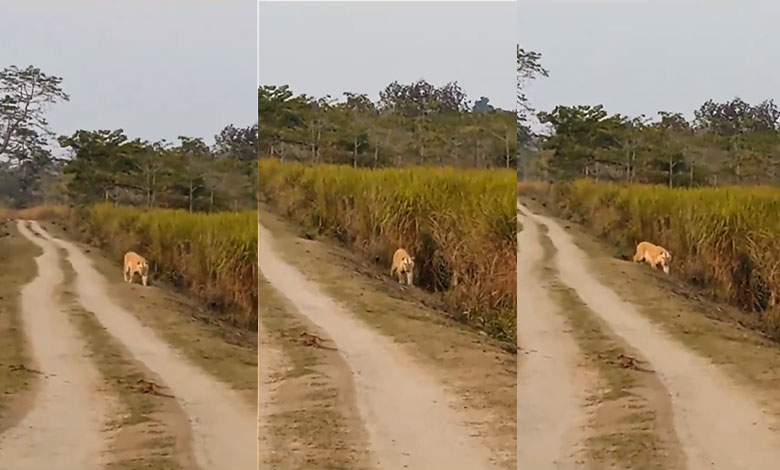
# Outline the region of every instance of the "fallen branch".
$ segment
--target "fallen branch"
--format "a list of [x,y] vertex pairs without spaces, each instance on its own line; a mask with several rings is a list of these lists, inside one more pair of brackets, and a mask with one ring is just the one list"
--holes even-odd
[[39,374],[44,376],[43,372],[33,369],[31,369],[27,367],[23,364],[17,364],[13,365],[9,365],[9,370],[14,371],[21,371]]
[[142,393],[152,394],[154,395],[172,398],[174,398],[174,396],[170,394],[164,393],[160,391],[161,386],[151,381],[143,379],[139,379],[136,385],[136,389]]
[[300,340],[304,345],[312,347],[316,347],[321,349],[338,350],[333,347],[324,346],[322,343],[326,340],[316,335],[303,331],[300,336]]

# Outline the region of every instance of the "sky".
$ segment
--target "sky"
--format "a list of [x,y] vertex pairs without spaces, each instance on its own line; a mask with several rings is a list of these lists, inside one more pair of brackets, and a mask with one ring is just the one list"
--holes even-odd
[[692,120],[694,111],[709,99],[722,102],[738,97],[752,104],[774,98],[780,106],[780,64],[776,53],[780,40],[780,29],[776,26],[780,15],[780,2],[748,0],[727,2],[721,1],[696,1],[640,0],[602,1],[520,0],[518,7],[520,43],[524,48],[542,53],[542,64],[550,71],[550,77],[533,82],[527,90],[533,105],[540,110],[551,110],[557,105],[588,105],[603,104],[607,112],[635,116],[642,114],[655,117],[658,111],[680,112]]
[[506,109],[515,109],[516,66],[515,59],[517,20],[515,2],[466,2],[259,2],[259,49],[258,78],[261,85],[289,85],[293,92],[320,97],[328,94],[336,98],[343,98],[342,92],[366,93],[374,100],[378,100],[378,92],[394,81],[407,84],[422,78],[437,86],[456,80],[472,102],[486,95],[492,105]]
[[257,122],[257,97],[256,0],[22,0],[0,0],[0,68],[15,65],[22,68],[32,64],[47,74],[62,77],[64,91],[70,95],[70,101],[51,108],[49,119],[52,128],[58,135],[71,134],[77,130],[124,129],[130,138],[175,141],[179,135],[204,138],[208,144],[225,125],[248,126]]

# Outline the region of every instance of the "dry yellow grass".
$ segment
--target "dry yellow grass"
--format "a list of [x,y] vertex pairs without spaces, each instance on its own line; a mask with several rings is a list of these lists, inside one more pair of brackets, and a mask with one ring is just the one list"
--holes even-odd
[[706,288],[714,299],[729,302],[744,310],[760,313],[768,332],[780,337],[780,188],[754,187],[685,188],[673,189],[663,186],[597,183],[587,179],[568,184],[519,184],[519,193],[535,194],[550,202],[552,208],[562,216],[581,222],[596,234],[630,252],[639,241],[647,240],[665,247],[673,254],[672,274],[698,286]]
[[186,290],[204,305],[221,313],[226,320],[239,327],[250,329],[257,328],[257,213],[253,211],[207,214],[165,209],[142,210],[135,208],[102,204],[72,211],[69,218],[69,225],[91,241],[105,248],[120,261],[126,251],[136,251],[143,254],[150,263],[152,278],[163,278]]
[[8,211],[7,217],[29,220],[39,220],[60,219],[66,216],[68,212],[68,208],[66,206],[58,205],[40,205],[17,210]]
[[369,259],[389,268],[392,255],[397,248],[404,247],[416,258],[416,284],[428,290],[441,292],[455,316],[503,340],[516,341],[516,257],[515,172],[508,170],[468,170],[445,168],[359,169],[333,165],[310,166],[264,158],[259,161],[259,195],[309,232],[332,236]]

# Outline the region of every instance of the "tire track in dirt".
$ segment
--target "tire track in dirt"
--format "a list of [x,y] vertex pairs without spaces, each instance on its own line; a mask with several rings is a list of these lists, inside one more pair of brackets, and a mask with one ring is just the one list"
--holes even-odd
[[432,380],[405,354],[394,344],[354,318],[299,271],[282,260],[273,250],[273,238],[263,226],[259,224],[258,229],[260,266],[263,276],[302,313],[331,337],[339,351],[352,369],[359,410],[367,431],[377,466],[382,469],[393,470],[399,469],[424,470],[443,468],[451,470],[495,469],[488,452],[470,432],[467,425],[468,412],[456,413],[453,409],[456,403],[441,390],[441,385]]
[[[357,407],[352,372],[341,355],[330,347],[332,343],[326,334],[304,316],[286,299],[276,292],[266,279],[260,276],[258,294],[263,300],[259,312],[259,332],[262,348],[260,374],[273,382],[264,386],[270,390],[258,405],[264,411],[260,453],[260,470],[303,468],[327,468],[373,470],[367,435]],[[327,344],[307,343],[301,333],[314,334]]]
[[580,352],[573,338],[566,331],[567,325],[558,307],[546,291],[539,277],[544,251],[540,244],[537,224],[524,214],[518,211],[518,218],[523,228],[518,235],[517,276],[518,302],[517,308],[519,345],[523,354],[518,370],[518,468],[539,469],[576,469],[576,454],[584,439],[584,430],[588,420],[584,407],[588,389],[593,386],[582,369],[578,367]]
[[258,321],[258,402],[257,425],[257,443],[258,469],[264,470],[270,467],[269,459],[273,448],[269,434],[269,421],[273,413],[273,402],[275,390],[272,375],[279,368],[281,352],[269,340],[269,336],[263,327],[262,322]]
[[[274,398],[277,387],[273,382],[274,376],[281,367],[283,354],[280,347],[272,342],[262,322],[258,318],[258,368],[257,372],[258,382],[257,444],[258,470],[266,470],[271,468],[271,458],[274,451],[270,431],[270,421],[274,411]],[[258,238],[258,253],[260,249],[260,242]]]
[[[607,324],[610,329],[643,355],[671,394],[675,429],[686,455],[688,469],[774,470],[780,460],[780,437],[776,431],[776,418],[768,414],[751,396],[749,390],[734,383],[715,365],[672,339],[638,312],[634,306],[622,300],[616,293],[599,282],[589,273],[586,255],[572,241],[568,234],[552,219],[534,214],[533,218],[548,228],[548,236],[558,251],[557,264],[561,280],[576,292],[583,302]],[[523,207],[525,213],[532,213]]]
[[107,439],[101,431],[112,408],[108,396],[100,391],[100,375],[88,358],[77,329],[57,304],[57,292],[65,278],[59,267],[57,250],[49,243],[35,236],[21,220],[16,225],[22,235],[44,251],[35,260],[38,271],[37,277],[23,288],[21,304],[23,324],[33,358],[43,377],[31,410],[17,425],[0,435],[0,469],[27,470],[47,468],[96,470],[101,468]]
[[[112,336],[122,343],[132,356],[161,378],[178,401],[189,417],[193,433],[195,460],[203,470],[245,470],[257,468],[257,414],[239,395],[228,386],[206,374],[165,342],[151,329],[143,325],[136,317],[115,304],[108,294],[105,280],[96,270],[89,259],[74,244],[52,237],[36,223],[32,221],[32,228],[46,240],[45,245],[52,249],[52,243],[65,249],[68,254],[68,260],[76,273],[75,287],[78,300],[86,310],[90,311]],[[56,266],[57,259],[47,260],[49,265]]]

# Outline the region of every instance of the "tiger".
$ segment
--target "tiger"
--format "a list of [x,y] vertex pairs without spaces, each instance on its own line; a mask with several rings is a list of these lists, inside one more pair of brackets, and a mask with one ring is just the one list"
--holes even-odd
[[391,277],[396,276],[399,283],[403,283],[405,279],[407,285],[413,285],[414,258],[408,254],[407,250],[400,248],[394,252],[390,273]]
[[124,256],[124,268],[123,273],[125,282],[132,283],[136,272],[141,278],[142,284],[147,287],[148,283],[148,274],[149,266],[147,260],[140,255],[132,251],[129,251]]
[[637,244],[636,252],[633,258],[633,262],[646,262],[655,268],[661,265],[664,273],[669,274],[670,272],[670,264],[673,256],[664,248],[645,241],[644,241]]

